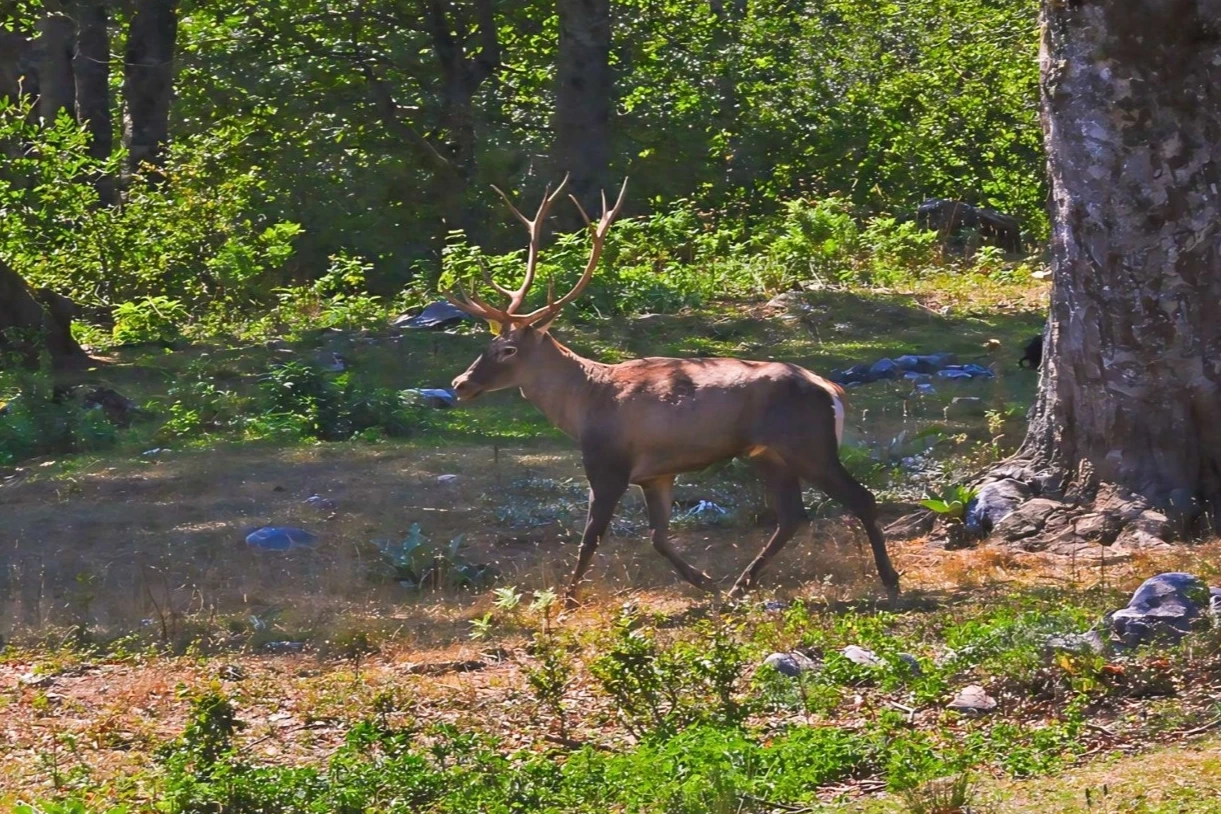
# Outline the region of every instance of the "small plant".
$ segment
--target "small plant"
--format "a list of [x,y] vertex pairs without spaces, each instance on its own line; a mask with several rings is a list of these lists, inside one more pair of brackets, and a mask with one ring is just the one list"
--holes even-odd
[[412,525],[407,536],[400,543],[379,542],[383,563],[392,569],[395,578],[402,586],[411,590],[421,590],[426,586],[435,589],[446,587],[481,587],[496,578],[499,572],[492,565],[469,562],[458,552],[464,540],[464,535],[457,536],[443,548],[433,545],[423,534],[418,523]]
[[113,340],[120,345],[156,344],[169,345],[181,338],[182,328],[190,317],[182,302],[163,296],[152,296],[120,304],[114,312]]
[[574,674],[565,639],[546,633],[538,633],[534,638],[533,653],[538,665],[526,671],[526,679],[540,707],[550,713],[556,723],[560,738],[568,739],[567,713],[563,705],[564,696]]
[[980,810],[974,805],[977,794],[970,776],[965,772],[952,777],[937,779],[903,792],[901,796],[903,801],[905,814],[974,814]]
[[979,492],[972,487],[961,485],[956,485],[948,488],[941,496],[932,495],[920,501],[920,505],[934,512],[948,522],[960,524],[964,521],[967,507]]

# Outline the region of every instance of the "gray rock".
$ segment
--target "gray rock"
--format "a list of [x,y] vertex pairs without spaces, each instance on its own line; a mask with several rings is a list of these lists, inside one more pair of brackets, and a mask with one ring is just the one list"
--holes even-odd
[[977,685],[969,685],[959,692],[948,704],[948,708],[963,713],[976,715],[990,712],[997,707],[997,701],[986,693],[984,689]]
[[445,485],[451,485],[456,483],[460,480],[460,476],[456,474],[443,474],[436,478],[437,483]]
[[336,504],[331,500],[317,494],[313,494],[305,500],[306,504],[319,511],[328,512],[334,512],[336,509]]
[[982,416],[986,411],[986,405],[983,399],[979,397],[970,396],[966,397],[955,397],[944,410],[945,419],[956,419]]
[[1091,653],[1102,654],[1107,650],[1107,645],[1099,631],[1091,630],[1080,634],[1076,633],[1052,635],[1045,640],[1045,649],[1048,653],[1065,652],[1082,655]]
[[447,301],[439,301],[428,305],[420,313],[413,316],[403,315],[393,321],[391,326],[397,329],[412,329],[437,330],[457,324],[465,320],[474,319]]
[[874,363],[869,370],[869,374],[873,380],[888,379],[893,379],[898,377],[901,371],[898,365],[892,360],[888,358],[883,358]]
[[245,669],[239,665],[229,664],[221,667],[218,674],[221,679],[231,681],[239,681],[243,680],[247,677],[247,673]]
[[268,652],[277,653],[296,653],[304,651],[304,642],[294,641],[272,641],[264,644],[263,649]]
[[1211,587],[1209,601],[1209,613],[1215,625],[1221,621],[1221,588],[1215,587]]
[[763,609],[767,612],[782,612],[789,606],[784,601],[772,599],[773,600],[766,600],[763,604]]
[[966,508],[964,523],[969,532],[978,536],[989,534],[995,526],[1015,511],[1032,496],[1031,488],[1017,480],[1007,478],[985,484]]
[[937,391],[931,383],[917,383],[913,389],[913,393],[921,395],[936,395]]
[[306,530],[294,527],[274,526],[268,526],[252,530],[246,537],[246,543],[249,548],[264,551],[274,551],[279,552],[314,548],[318,541],[317,535]]
[[881,667],[885,666],[885,662],[873,652],[867,649],[854,645],[849,645],[843,649],[842,654],[847,659],[855,664],[871,667]]
[[971,374],[961,369],[952,369],[948,368],[937,371],[936,375],[940,378],[954,380],[969,380],[972,378]]
[[22,685],[37,688],[45,688],[54,685],[54,677],[47,675],[39,675],[32,672],[28,672],[18,677],[18,683]]
[[993,378],[995,374],[990,369],[977,364],[967,364],[962,366],[963,371],[970,374],[974,378]]
[[1155,641],[1176,643],[1196,626],[1204,608],[1211,602],[1210,591],[1204,583],[1194,576],[1183,572],[1168,572],[1151,577],[1139,586],[1126,607],[1114,612],[1111,617],[1111,628],[1122,644],[1131,647]]
[[816,661],[802,653],[794,651],[786,653],[773,653],[764,660],[764,664],[769,665],[783,675],[790,677],[796,677],[806,672],[817,670],[819,665]]

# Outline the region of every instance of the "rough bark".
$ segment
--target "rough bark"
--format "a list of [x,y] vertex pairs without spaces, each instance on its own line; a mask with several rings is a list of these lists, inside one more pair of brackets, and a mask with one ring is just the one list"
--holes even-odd
[[431,0],[428,4],[430,33],[434,52],[441,74],[441,127],[448,138],[443,148],[449,176],[439,185],[444,201],[449,202],[442,207],[451,226],[469,230],[473,222],[464,205],[465,192],[476,172],[476,125],[474,109],[474,97],[479,88],[500,66],[500,50],[493,0],[475,0],[476,33],[480,46],[476,54],[468,55],[465,43],[468,33],[446,0]]
[[75,24],[67,15],[55,13],[44,16],[37,24],[38,36],[35,41],[38,57],[37,64],[38,86],[37,116],[45,123],[49,124],[55,121],[60,111],[66,111],[71,115],[75,115],[75,80],[73,72],[73,59],[75,51]]
[[15,99],[20,96],[37,95],[35,60],[35,50],[29,38],[20,33],[0,30],[0,98]]
[[611,155],[611,136],[610,131],[613,83],[609,59],[611,43],[610,10],[609,0],[558,0],[559,34],[557,64],[553,159],[558,175],[570,174],[570,191],[580,200],[587,212],[600,212],[599,195],[606,185]]
[[49,352],[54,363],[61,364],[87,359],[83,350],[71,335],[71,322],[78,310],[70,300],[47,289],[34,289],[10,267],[0,259],[0,367],[15,354],[19,363],[32,367],[37,366],[42,350]]
[[165,148],[169,140],[169,117],[173,89],[174,57],[177,34],[177,0],[137,0],[131,19],[125,50],[123,142],[128,151],[126,172],[133,174],[145,163],[156,168],[163,166]]
[[1082,540],[1135,546],[1153,544],[1174,534],[1174,519],[1216,518],[1221,508],[1221,321],[1215,313],[1221,294],[1221,2],[1214,0],[1136,0],[1126,3],[1060,2],[1044,2],[1041,59],[1044,126],[1052,191],[1052,295],[1039,392],[1024,445],[988,479],[1013,478],[1032,487],[1035,498],[996,524],[995,533],[1026,548],[1054,548]]
[[[98,159],[108,158],[113,150],[113,126],[111,114],[110,75],[110,50],[107,7],[104,0],[83,0],[76,5],[76,50],[73,61],[77,120],[90,131],[89,154]],[[100,177],[94,180],[99,195],[104,203],[114,203],[116,195],[112,178]]]

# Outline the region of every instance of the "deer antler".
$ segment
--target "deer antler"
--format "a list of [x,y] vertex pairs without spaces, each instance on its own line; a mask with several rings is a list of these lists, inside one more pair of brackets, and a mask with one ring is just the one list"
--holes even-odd
[[516,324],[528,324],[551,321],[565,305],[576,299],[589,283],[596,268],[602,252],[609,229],[621,210],[625,197],[627,182],[625,178],[614,207],[608,210],[605,192],[601,195],[603,212],[598,223],[594,225],[575,196],[569,196],[577,208],[590,231],[593,239],[593,246],[584,272],[572,290],[558,300],[549,301],[547,305],[524,315],[513,314],[512,319]]
[[574,288],[557,301],[554,296],[554,280],[549,284],[548,305],[526,314],[515,313],[523,304],[534,281],[540,249],[543,223],[551,206],[563,192],[568,180],[566,175],[553,193],[548,186],[533,219],[525,217],[514,205],[503,191],[493,186],[512,212],[527,228],[530,237],[526,272],[521,286],[516,290],[509,290],[495,281],[482,259],[477,260],[483,280],[498,293],[509,298],[509,304],[502,309],[490,305],[478,297],[472,290],[469,294],[460,281],[455,284],[461,299],[455,297],[452,291],[445,293],[446,299],[457,308],[475,317],[504,325],[527,325],[541,321],[548,322],[568,303],[575,299],[588,284],[597,265],[610,226],[618,215],[624,200],[627,183],[625,179],[614,208],[608,211],[605,193],[602,194],[603,213],[597,225],[593,223],[575,196],[569,195],[593,237],[593,247],[584,273]]

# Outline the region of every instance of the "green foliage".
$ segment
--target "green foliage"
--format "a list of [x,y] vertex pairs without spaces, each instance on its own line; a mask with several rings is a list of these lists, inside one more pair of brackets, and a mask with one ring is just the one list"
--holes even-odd
[[315,366],[295,361],[272,368],[262,379],[261,388],[266,401],[267,415],[289,420],[291,426],[299,427],[304,436],[329,441],[346,440],[366,431],[376,429],[392,437],[410,434],[413,423],[412,415],[404,396],[396,391],[375,386],[348,372],[332,378]]
[[17,368],[10,372],[0,372],[0,464],[10,464],[36,456],[90,451],[108,448],[116,441],[118,430],[107,418],[103,411],[83,408],[75,399],[57,392],[45,363],[41,370],[31,372]]
[[465,536],[459,534],[444,547],[436,546],[425,537],[418,523],[413,523],[406,538],[399,542],[380,541],[378,545],[384,565],[389,568],[400,585],[411,590],[421,590],[427,587],[474,588],[483,587],[498,576],[496,569],[488,565],[468,562],[459,552]]
[[189,319],[188,310],[179,302],[164,296],[142,297],[136,301],[122,302],[113,312],[115,323],[113,329],[113,339],[118,345],[151,343],[171,344],[180,338],[182,329]]
[[967,506],[977,496],[977,491],[971,487],[963,485],[955,485],[946,489],[941,496],[931,496],[920,501],[921,505],[948,520],[961,523],[965,516]]

